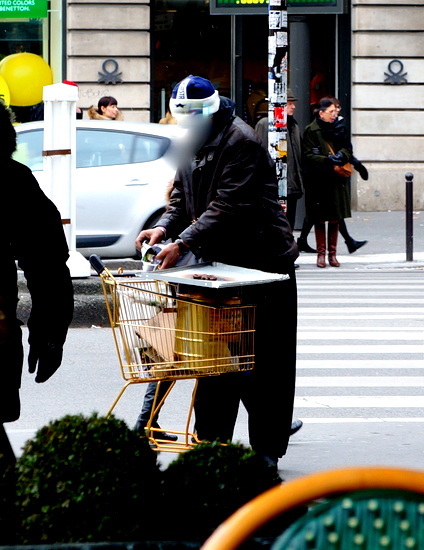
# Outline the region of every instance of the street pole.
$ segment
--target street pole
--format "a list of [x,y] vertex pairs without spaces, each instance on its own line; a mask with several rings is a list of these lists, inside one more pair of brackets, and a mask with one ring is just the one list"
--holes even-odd
[[76,249],[76,209],[75,186],[76,151],[76,104],[78,97],[78,89],[74,86],[60,83],[43,87],[44,115],[44,129],[43,160],[46,185],[45,192],[57,207],[60,212],[69,250],[69,259],[67,263],[72,277],[91,277],[90,263]]
[[268,119],[269,123],[268,134],[268,142],[269,152],[275,163],[278,186],[278,194],[283,210],[286,211],[287,188],[287,100],[288,46],[288,28],[287,5],[286,0],[269,0],[268,15],[269,24],[268,47]]
[[405,174],[406,184],[406,261],[413,261],[413,174],[409,172]]

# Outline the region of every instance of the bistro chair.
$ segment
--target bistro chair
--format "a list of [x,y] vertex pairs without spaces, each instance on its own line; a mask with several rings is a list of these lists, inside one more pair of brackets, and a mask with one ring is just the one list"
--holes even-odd
[[272,543],[272,550],[424,550],[424,471],[376,466],[335,469],[304,476],[277,486],[263,493],[243,506],[218,527],[204,543],[201,550],[234,550],[253,537],[260,528],[284,514],[306,505],[308,510],[292,523]]

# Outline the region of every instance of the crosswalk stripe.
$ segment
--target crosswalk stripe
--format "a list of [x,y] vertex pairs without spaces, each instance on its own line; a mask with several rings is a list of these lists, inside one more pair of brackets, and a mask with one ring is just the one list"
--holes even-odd
[[405,387],[424,387],[424,376],[361,376],[357,377],[353,376],[337,376],[315,377],[301,376],[297,382],[297,387],[361,387],[365,388],[370,387],[394,387],[398,388]]
[[[322,310],[305,315],[305,312],[299,313],[299,321],[311,319],[347,320],[383,320],[396,319],[394,320],[408,319],[423,320],[424,318],[424,312],[421,314],[415,314],[412,316],[409,314],[403,314],[399,312],[388,314],[382,314],[366,313],[362,314],[358,313],[354,314],[347,314],[341,313],[329,315],[322,317]],[[334,311],[340,311],[340,308]],[[346,311],[344,307],[342,311]]]
[[361,359],[305,359],[299,358],[297,361],[297,366],[298,372],[302,369],[370,369],[396,369],[400,370],[407,369],[424,369],[424,362],[423,358],[417,359],[372,359],[372,361],[365,361]]
[[[388,334],[385,332],[376,332],[373,330],[366,332],[337,332],[339,331],[333,332],[330,331],[326,332],[313,332],[300,330],[298,333],[298,339],[309,340],[374,340],[382,340],[393,339],[393,335]],[[413,341],[418,340],[424,341],[424,331],[417,331],[413,332],[396,332],[396,341],[407,340]]]
[[350,423],[361,423],[365,422],[372,423],[424,423],[424,416],[422,417],[354,417],[347,417],[337,418],[331,417],[323,418],[325,417],[309,418],[304,420],[304,424],[327,424]]
[[[302,274],[298,278],[299,313],[298,318],[298,350],[295,414],[306,423],[325,424],[375,422],[394,422],[424,423],[424,279],[421,277],[398,273],[399,277],[389,273],[333,275],[329,273],[316,275]],[[405,416],[397,410],[407,409],[410,416]],[[388,391],[392,395],[380,395]]]
[[[416,307],[418,308],[396,307],[375,307],[371,308],[361,307],[343,307],[343,313],[364,313],[368,309],[370,313],[374,313],[413,314],[424,314],[424,308]],[[340,313],[340,307],[330,307],[324,308],[320,307],[315,308],[311,306],[312,307],[306,307],[303,305],[304,310],[299,313],[315,311],[318,314],[323,315],[323,313]]]
[[343,396],[299,396],[295,397],[295,406],[301,408],[324,408],[328,409],[339,408],[345,409],[352,408],[420,408],[424,410],[424,395],[416,396],[399,396],[395,395],[389,396],[364,396],[358,395],[354,396],[345,395]]
[[[388,285],[380,282],[373,285],[369,284],[365,284],[362,282],[357,282],[356,285],[353,283],[349,283],[349,293],[357,293],[372,290],[372,293],[383,294],[387,294],[388,290],[392,294],[403,294],[410,290],[415,291],[424,289],[424,283],[414,285],[410,284],[396,285]],[[302,293],[308,294],[310,291],[315,294],[320,291],[323,287],[322,285],[310,284],[299,284],[298,286],[302,289]],[[342,284],[331,283],[331,290],[325,288],[325,292],[331,295],[345,292],[346,282],[344,280]]]
[[[378,332],[392,333],[390,332],[399,333],[399,327],[391,327],[377,326],[373,325],[372,328],[373,333]],[[304,332],[306,331],[317,332],[322,330],[322,326],[312,325],[308,325],[300,324],[298,328],[300,331]],[[422,328],[412,327],[401,327],[402,332],[415,332],[420,333],[424,336],[424,331]],[[349,332],[352,330],[351,327],[342,326],[338,327],[336,326],[332,326],[331,329],[332,332]],[[370,332],[370,327],[363,326],[361,327],[356,326],[354,329],[357,332]]]
[[[332,301],[333,304],[384,304],[424,304],[424,298],[388,297],[382,297],[378,298],[372,297],[367,297],[365,300],[362,296],[358,298],[351,295],[347,296],[345,295],[338,298],[333,298]],[[329,295],[316,297],[306,296],[299,298],[299,304],[305,303],[309,305],[318,304],[328,304]]]
[[325,345],[306,345],[300,344],[297,348],[298,354],[341,354],[345,355],[364,354],[387,354],[391,353],[404,354],[413,354],[417,353],[424,354],[424,345],[404,345],[400,344],[388,345],[374,345],[370,346],[360,345],[347,345],[343,344]]

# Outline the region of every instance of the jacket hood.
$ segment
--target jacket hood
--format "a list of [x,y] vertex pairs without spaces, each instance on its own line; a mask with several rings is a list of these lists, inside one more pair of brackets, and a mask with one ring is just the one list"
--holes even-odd
[[220,96],[220,106],[217,112],[213,114],[210,120],[209,127],[206,127],[206,131],[204,134],[203,145],[209,143],[215,139],[218,134],[225,128],[225,126],[235,118],[234,113],[235,103],[227,97]]
[[217,112],[213,116],[213,127],[217,127],[221,128],[232,118],[235,107],[235,103],[230,99],[224,96],[220,96],[220,106]]

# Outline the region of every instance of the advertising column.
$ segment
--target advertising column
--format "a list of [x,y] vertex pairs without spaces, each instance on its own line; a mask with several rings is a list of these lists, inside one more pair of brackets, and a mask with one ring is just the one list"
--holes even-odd
[[288,47],[288,36],[287,5],[286,0],[270,0],[268,9],[269,17],[268,58],[268,116],[269,124],[268,135],[269,153],[275,162],[278,185],[278,193],[280,202],[284,211],[286,210],[287,187],[287,116],[286,112],[287,100]]

